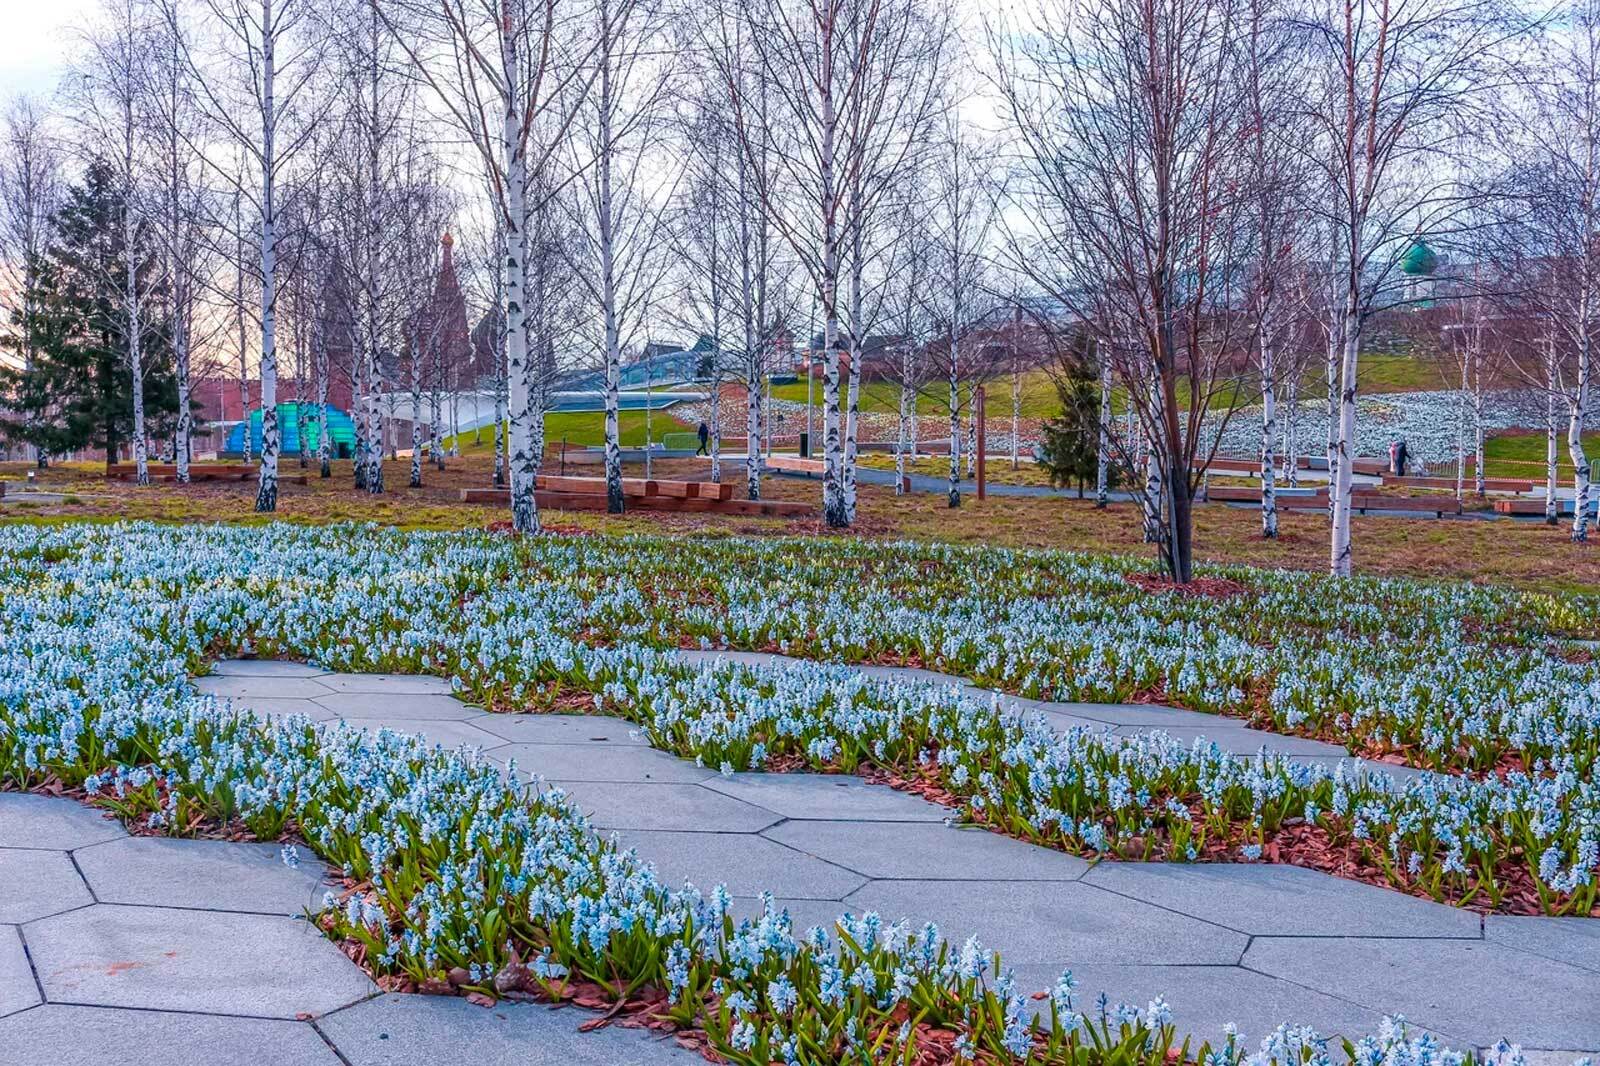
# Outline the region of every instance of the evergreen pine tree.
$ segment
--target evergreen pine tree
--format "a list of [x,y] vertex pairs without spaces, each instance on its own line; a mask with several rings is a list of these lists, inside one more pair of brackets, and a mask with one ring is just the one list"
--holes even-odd
[[[1060,354],[1052,376],[1060,411],[1042,425],[1040,465],[1048,472],[1052,485],[1060,488],[1076,484],[1080,498],[1084,496],[1085,484],[1095,482],[1098,472],[1100,398],[1099,367],[1092,339],[1078,332]],[[1108,471],[1108,487],[1115,486],[1116,468],[1114,463]]]
[[[55,240],[37,269],[31,321],[15,321],[34,341],[35,355],[31,370],[0,368],[0,403],[19,417],[0,426],[7,440],[25,442],[56,455],[89,447],[104,449],[108,468],[132,434],[132,376],[125,358],[127,321],[119,285],[123,272],[123,212],[127,208],[114,171],[101,161],[89,166],[82,184],[72,187],[55,220]],[[145,321],[144,398],[148,429],[156,438],[166,435],[176,418],[177,394],[164,319],[158,314]],[[158,305],[158,266],[152,256],[141,263],[136,276],[150,308]]]

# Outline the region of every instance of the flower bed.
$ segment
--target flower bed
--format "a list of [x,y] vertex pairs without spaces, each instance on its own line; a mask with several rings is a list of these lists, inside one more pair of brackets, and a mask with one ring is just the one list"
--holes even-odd
[[[1175,1038],[1163,1006],[1077,1015],[1066,981],[1042,1008],[1021,996],[975,943],[951,950],[933,930],[855,920],[836,938],[795,932],[781,913],[735,927],[724,895],[668,890],[645,868],[597,839],[558,796],[527,795],[495,767],[400,736],[234,714],[191,691],[187,675],[244,647],[339,668],[440,673],[492,705],[557,704],[580,692],[642,724],[657,745],[731,768],[780,761],[848,772],[869,764],[947,790],[980,822],[1057,847],[1131,857],[1240,857],[1312,830],[1365,855],[1397,886],[1497,908],[1528,900],[1549,914],[1591,911],[1600,797],[1577,770],[1577,718],[1538,740],[1560,754],[1554,771],[1481,780],[1435,776],[1390,793],[1373,782],[1266,758],[1243,762],[1157,736],[1125,741],[1077,730],[1064,735],[937,687],[875,683],[843,670],[690,669],[657,648],[686,640],[929,662],[1034,692],[1070,685],[1113,693],[1161,677],[1172,691],[1231,708],[1282,651],[1264,638],[1294,614],[1299,641],[1338,621],[1342,647],[1441,634],[1500,663],[1537,663],[1527,687],[1567,679],[1536,639],[1585,631],[1588,604],[1483,590],[1327,582],[1230,570],[1249,594],[1213,599],[1142,591],[1122,579],[1131,564],[1058,555],[838,545],[818,560],[815,545],[558,539],[522,543],[480,535],[399,534],[371,528],[178,529],[141,526],[0,529],[0,776],[9,787],[82,786],[122,813],[182,831],[203,822],[243,825],[265,840],[292,828],[362,888],[324,921],[335,935],[361,943],[368,965],[418,985],[492,994],[571,995],[571,979],[652,1004],[737,1063],[943,1061],[968,1053],[1042,1062],[1163,1061]],[[1348,1052],[1373,1063],[1395,1048],[1427,1059],[1438,1052],[1392,1032]],[[1415,647],[1382,667],[1424,673],[1440,661]],[[1265,1060],[1288,1062],[1295,1033],[1285,1030],[1264,1046]],[[1090,647],[1055,661],[1078,633]]]

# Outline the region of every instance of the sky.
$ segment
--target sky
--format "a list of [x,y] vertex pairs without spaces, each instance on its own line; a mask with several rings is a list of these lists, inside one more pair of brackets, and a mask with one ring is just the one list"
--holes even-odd
[[0,100],[22,92],[47,97],[54,89],[62,70],[72,33],[82,24],[94,0],[0,0]]

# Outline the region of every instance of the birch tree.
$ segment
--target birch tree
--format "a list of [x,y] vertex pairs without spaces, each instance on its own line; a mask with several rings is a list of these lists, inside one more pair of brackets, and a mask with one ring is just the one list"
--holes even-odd
[[588,53],[573,41],[578,27],[559,0],[379,0],[375,5],[406,55],[414,75],[429,86],[450,123],[472,146],[490,194],[490,205],[503,235],[501,250],[510,442],[509,468],[512,526],[517,533],[539,532],[535,486],[540,455],[533,449],[536,432],[542,435],[544,412],[539,405],[535,363],[529,356],[526,308],[528,220],[533,213],[551,209],[548,197],[529,197],[529,177],[547,173],[566,139],[588,85]]
[[[1241,289],[1247,156],[1237,150],[1245,120],[1239,85],[1243,19],[1238,0],[1063,0],[1047,6],[1022,36],[993,30],[1001,60],[998,85],[1022,145],[1019,192],[1029,219],[1007,242],[1007,258],[1017,270],[1088,325],[1099,357],[1108,360],[1150,451],[1145,506],[1158,517],[1160,554],[1171,578],[1186,584],[1193,573],[1192,502],[1197,470],[1206,467],[1239,400],[1240,327],[1229,295]],[[1217,424],[1202,432],[1214,410]]]
[[1254,269],[1250,273],[1246,295],[1250,352],[1259,378],[1261,401],[1260,469],[1262,537],[1273,540],[1279,534],[1276,489],[1279,455],[1279,390],[1286,378],[1299,379],[1283,352],[1294,329],[1291,285],[1296,255],[1300,254],[1307,222],[1304,212],[1304,184],[1296,142],[1304,127],[1296,122],[1293,101],[1296,90],[1294,45],[1280,0],[1246,0],[1242,49],[1248,161],[1247,188],[1251,202],[1247,224],[1253,232]]
[[785,287],[778,249],[783,240],[777,229],[777,216],[768,208],[777,202],[779,185],[785,173],[777,141],[775,92],[769,82],[769,72],[741,13],[718,4],[700,26],[700,50],[710,58],[723,102],[733,104],[731,114],[717,129],[733,137],[729,202],[735,233],[731,253],[738,279],[732,293],[739,341],[730,371],[738,375],[745,389],[745,465],[747,498],[761,499],[763,420],[762,390],[772,369],[777,326],[781,318]]
[[1459,170],[1450,165],[1456,133],[1481,116],[1474,113],[1492,86],[1495,53],[1510,47],[1526,25],[1510,18],[1500,0],[1418,0],[1400,5],[1389,0],[1324,0],[1302,24],[1318,81],[1306,93],[1305,115],[1315,132],[1304,141],[1307,164],[1320,172],[1324,221],[1335,231],[1333,260],[1337,270],[1338,404],[1330,495],[1333,510],[1329,567],[1334,576],[1352,573],[1351,516],[1352,455],[1356,435],[1358,362],[1367,324],[1375,313],[1406,301],[1398,273],[1403,252],[1418,234],[1437,234],[1451,229],[1469,202]]
[[99,21],[84,35],[84,59],[72,79],[83,142],[113,162],[120,183],[123,202],[122,264],[117,284],[126,323],[124,360],[131,376],[132,418],[131,444],[138,486],[149,486],[147,425],[145,407],[145,335],[149,327],[138,275],[140,264],[153,244],[148,223],[151,213],[146,187],[140,180],[150,153],[143,119],[148,82],[146,64],[157,37],[151,12],[135,0],[103,0]]
[[[6,331],[6,340],[20,357],[24,374],[33,371],[37,332],[30,326],[35,316],[39,271],[53,234],[53,218],[61,200],[62,164],[60,147],[51,130],[49,114],[38,102],[25,96],[13,99],[0,120],[0,307],[5,313],[0,329]],[[49,455],[45,449],[35,448],[34,460],[41,470],[48,465]]]
[[162,0],[146,69],[145,114],[153,144],[152,157],[160,184],[157,239],[162,251],[168,312],[167,325],[177,392],[177,406],[174,445],[175,476],[178,483],[189,484],[193,426],[192,393],[197,347],[212,339],[199,321],[201,295],[218,264],[210,249],[209,221],[214,200],[205,178],[203,157],[198,147],[205,134],[192,71],[187,59],[194,30],[184,9],[172,0]]
[[[280,225],[280,195],[286,177],[316,128],[317,106],[312,98],[317,67],[317,25],[313,0],[203,0],[215,33],[214,48],[191,48],[187,56],[202,105],[211,124],[251,163],[251,176],[239,175],[236,189],[256,219],[256,254],[250,273],[258,286],[259,364],[262,445],[255,510],[266,514],[276,510],[281,432],[278,422],[278,357],[276,321],[280,282],[277,259],[287,235]],[[225,179],[233,176],[230,170],[213,162],[212,171]]]

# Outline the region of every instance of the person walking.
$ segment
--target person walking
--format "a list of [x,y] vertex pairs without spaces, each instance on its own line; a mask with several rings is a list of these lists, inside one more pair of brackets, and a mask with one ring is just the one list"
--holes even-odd
[[696,453],[697,456],[705,455],[709,455],[708,445],[709,439],[709,427],[705,421],[701,421],[698,426],[697,434],[698,432],[699,447]]

